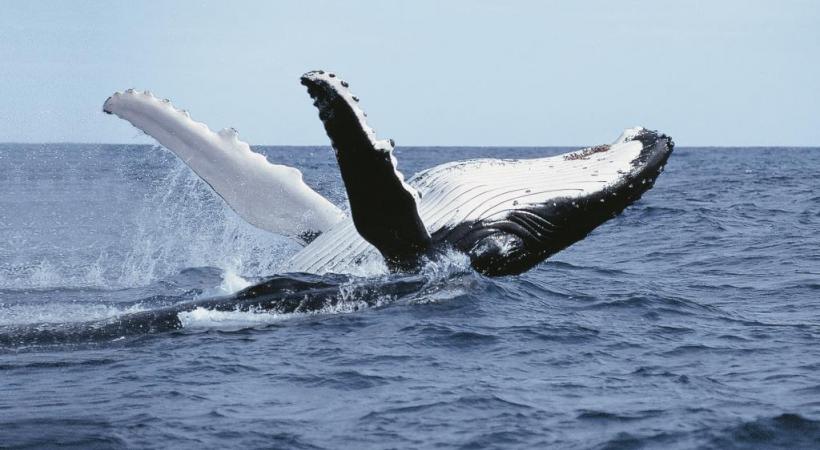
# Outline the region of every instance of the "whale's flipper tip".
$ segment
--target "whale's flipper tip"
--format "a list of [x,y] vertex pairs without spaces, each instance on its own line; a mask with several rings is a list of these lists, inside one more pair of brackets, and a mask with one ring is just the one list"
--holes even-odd
[[112,96],[109,96],[106,100],[103,105],[102,110],[105,114],[111,115],[114,113],[108,107],[109,103],[111,100]]

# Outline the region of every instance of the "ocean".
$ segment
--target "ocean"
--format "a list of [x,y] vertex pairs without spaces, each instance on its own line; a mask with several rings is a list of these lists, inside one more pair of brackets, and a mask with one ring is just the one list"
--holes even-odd
[[[275,314],[259,310],[173,309],[189,301],[224,297],[275,274],[297,245],[246,224],[183,164],[164,149],[145,145],[0,144],[0,447],[149,448],[586,448],[820,448],[820,148],[676,148],[656,186],[640,201],[584,239],[522,275],[489,279],[471,272],[458,256],[426,267],[420,274],[307,280],[308,289],[329,304],[315,312]],[[301,168],[308,184],[339,205],[346,200],[333,155],[327,147],[256,147],[272,161]],[[562,153],[569,148],[447,148],[398,148],[399,167],[406,176],[440,163],[475,157],[530,158]],[[131,317],[156,317],[162,311],[183,325],[172,329]]]

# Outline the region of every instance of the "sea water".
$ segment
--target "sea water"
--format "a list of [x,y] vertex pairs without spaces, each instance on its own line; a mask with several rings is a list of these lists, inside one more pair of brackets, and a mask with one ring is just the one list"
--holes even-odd
[[[149,146],[65,144],[0,146],[0,447],[88,447],[460,448],[814,448],[820,441],[820,149],[756,148],[677,148],[656,185],[644,198],[576,244],[523,275],[488,279],[471,272],[457,254],[422,271],[428,282],[416,291],[362,303],[348,283],[381,285],[383,274],[339,284],[337,305],[314,313],[276,314],[263,311],[217,311],[200,308],[178,314],[182,328],[174,330],[130,329],[120,335],[96,334],[98,324],[203,298],[228,295],[278,272],[299,246],[246,224],[178,160],[163,149]],[[308,184],[341,206],[347,201],[330,149],[322,147],[258,147],[271,161],[300,168]],[[476,157],[528,158],[559,154],[567,148],[400,148],[396,153],[405,176],[443,162]],[[66,337],[47,343],[31,337],[45,334]]]

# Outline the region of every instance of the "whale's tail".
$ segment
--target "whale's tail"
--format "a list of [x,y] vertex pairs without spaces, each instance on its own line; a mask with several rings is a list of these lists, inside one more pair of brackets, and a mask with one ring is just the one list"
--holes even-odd
[[247,143],[239,139],[236,129],[227,128],[215,133],[203,123],[194,121],[186,111],[175,108],[168,100],[162,100],[147,91],[141,92],[130,89],[123,92],[116,92],[104,102],[103,111],[126,120],[170,150],[190,167],[222,197],[231,208],[247,221],[256,227],[289,237],[304,244],[343,219],[342,211],[304,183],[300,171],[288,166],[272,164],[261,154],[254,152]]

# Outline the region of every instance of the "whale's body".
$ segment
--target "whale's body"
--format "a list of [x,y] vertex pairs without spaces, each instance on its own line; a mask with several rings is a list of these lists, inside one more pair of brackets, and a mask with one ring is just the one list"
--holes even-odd
[[231,128],[215,133],[166,101],[158,99],[148,92],[128,91],[112,95],[102,109],[131,122],[177,155],[202,178],[243,218],[260,228],[290,237],[306,246],[281,267],[283,271],[314,273],[358,273],[362,267],[380,267],[395,270],[413,269],[422,259],[451,248],[467,255],[475,269],[489,276],[520,273],[587,235],[591,230],[628,207],[653,185],[675,145],[669,137],[641,128],[628,129],[611,145],[601,145],[557,156],[524,160],[485,159],[451,162],[422,171],[406,181],[398,170],[391,140],[378,140],[346,83],[332,74],[319,71],[303,75],[302,81],[313,98],[335,151],[350,202],[351,216],[347,217],[339,209],[303,183],[299,170],[269,163],[264,156],[252,151]]
[[[418,209],[422,221],[435,244],[450,246],[468,255],[474,268],[488,275],[520,273],[585,236],[596,227],[619,213],[652,186],[668,156],[667,139],[645,130],[629,130],[613,144],[550,157],[525,160],[483,159],[448,163],[420,172],[406,182],[419,192]],[[380,264],[383,255],[359,235],[352,220],[348,218],[321,235],[295,255],[288,264],[288,270],[312,273],[341,273],[362,265],[371,266]]]

